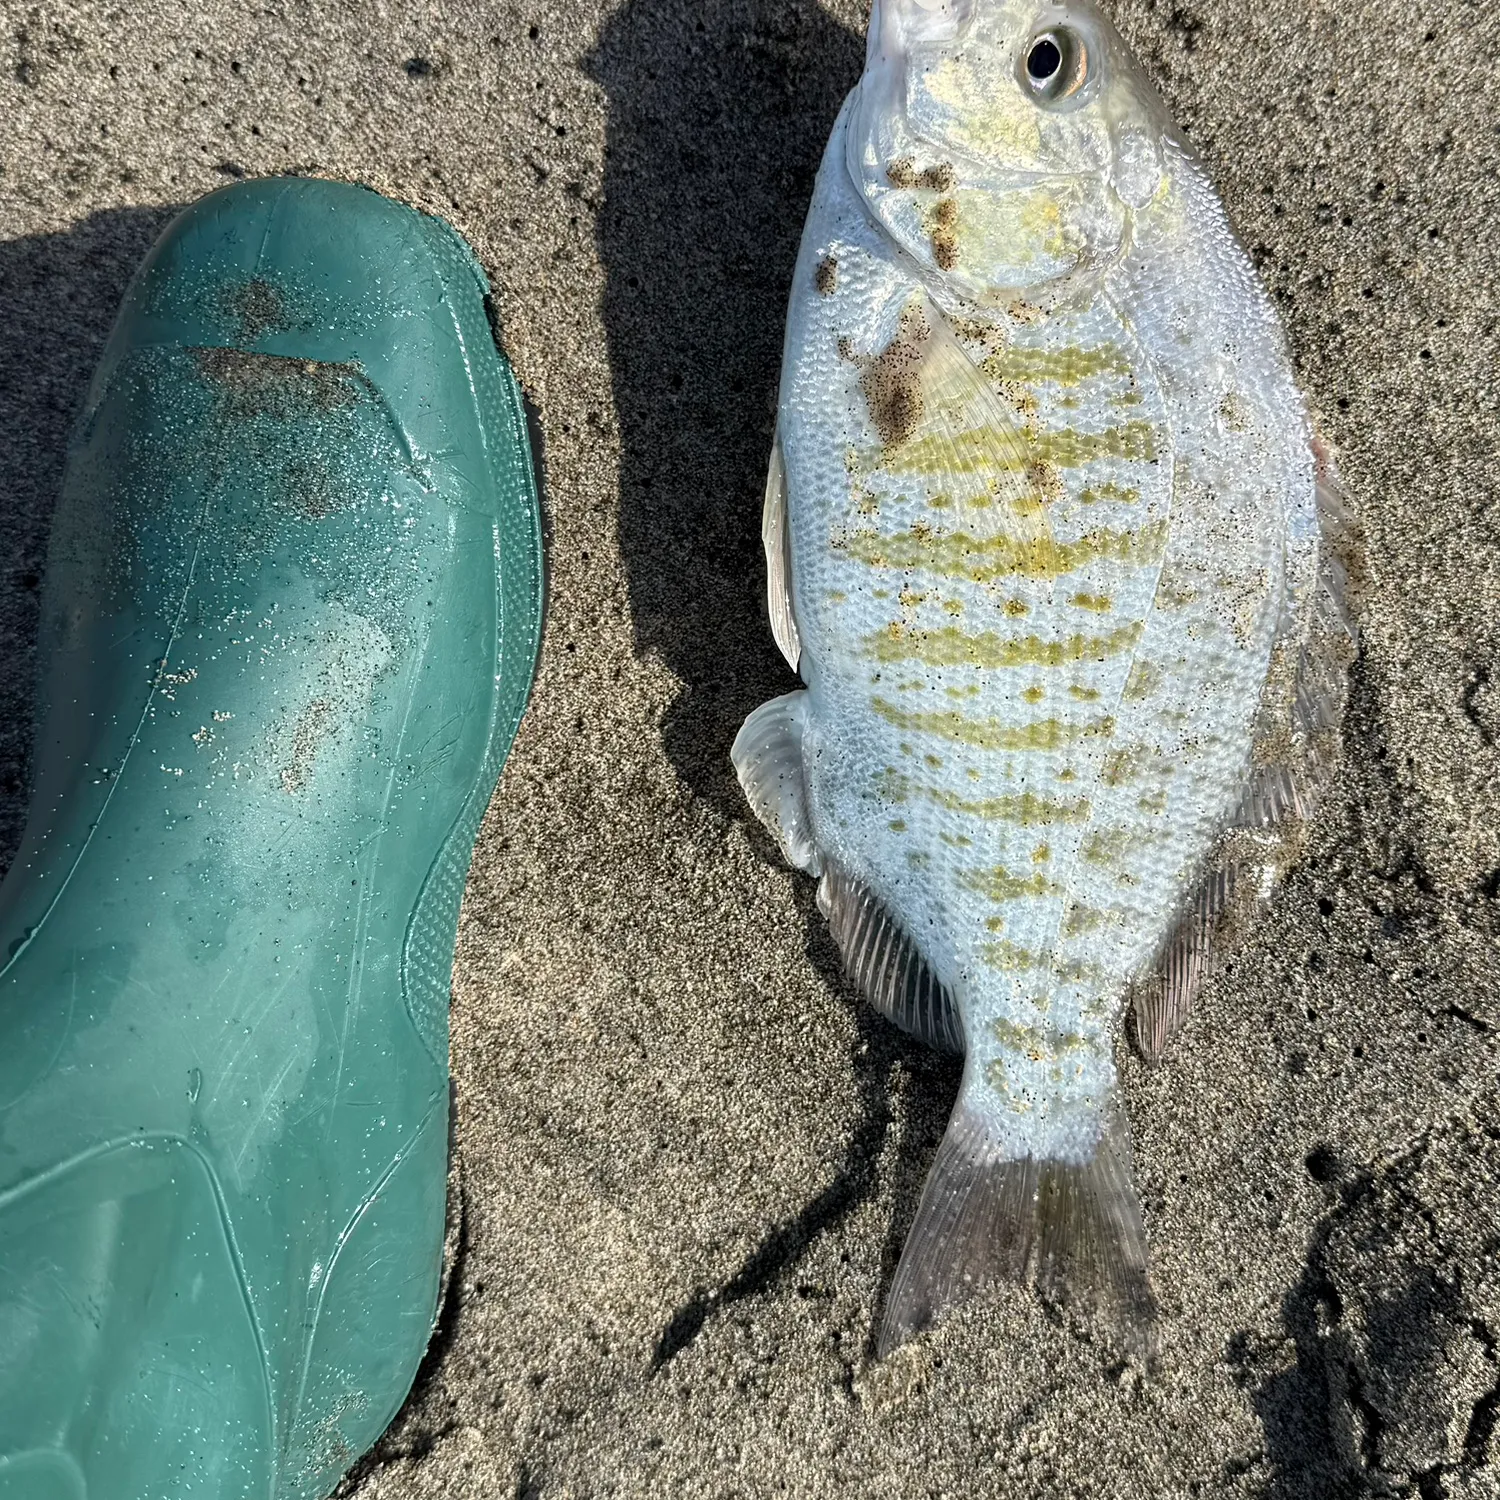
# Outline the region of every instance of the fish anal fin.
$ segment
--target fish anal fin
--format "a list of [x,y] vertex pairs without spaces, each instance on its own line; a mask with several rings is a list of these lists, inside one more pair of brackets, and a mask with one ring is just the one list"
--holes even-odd
[[793,671],[797,671],[800,663],[800,633],[792,603],[790,537],[788,519],[786,474],[779,431],[773,444],[764,498],[762,520],[762,537],[767,567],[769,620],[775,641]]
[[850,977],[873,1006],[896,1025],[935,1049],[959,1053],[964,1051],[963,1022],[951,992],[941,984],[910,933],[863,884],[835,864],[827,864],[817,896]]
[[1002,1280],[1025,1281],[1032,1272],[1043,1295],[1104,1326],[1126,1353],[1148,1361],[1153,1351],[1156,1305],[1149,1281],[1145,1240],[1123,1117],[1112,1104],[1092,1157],[1080,1162],[1010,1155],[992,1118],[961,1094],[927,1180],[888,1298],[877,1349],[880,1358],[989,1285]]
[[753,813],[777,840],[787,863],[815,875],[821,873],[822,864],[813,833],[803,766],[802,741],[808,692],[800,690],[764,703],[747,717],[730,750],[737,776]]
[[1222,913],[1231,899],[1240,873],[1238,865],[1214,865],[1199,885],[1164,946],[1154,972],[1135,984],[1132,1004],[1135,1041],[1142,1056],[1152,1065],[1160,1062],[1172,1040],[1190,1014],[1215,958],[1215,937]]

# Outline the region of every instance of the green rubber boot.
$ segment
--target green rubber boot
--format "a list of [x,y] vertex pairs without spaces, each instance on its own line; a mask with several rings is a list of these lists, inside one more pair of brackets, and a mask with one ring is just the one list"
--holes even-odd
[[286,178],[238,184],[194,204],[167,230],[132,283],[81,417],[54,526],[42,624],[43,675],[31,816],[0,909],[0,1500],[260,1500],[323,1496],[388,1423],[409,1388],[436,1315],[443,1231],[448,1123],[447,1007],[458,906],[477,828],[527,699],[544,602],[539,512],[518,390],[487,326],[483,273],[449,226],[354,186]]

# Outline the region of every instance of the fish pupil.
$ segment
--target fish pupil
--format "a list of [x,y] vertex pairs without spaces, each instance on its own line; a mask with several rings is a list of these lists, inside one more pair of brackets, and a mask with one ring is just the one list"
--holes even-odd
[[1056,42],[1049,37],[1043,37],[1035,43],[1028,54],[1026,67],[1029,76],[1034,82],[1042,83],[1054,77],[1061,66],[1062,60],[1061,52]]

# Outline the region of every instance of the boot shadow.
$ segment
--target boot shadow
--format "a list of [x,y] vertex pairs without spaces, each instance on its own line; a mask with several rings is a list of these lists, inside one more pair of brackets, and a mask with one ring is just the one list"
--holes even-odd
[[130,277],[178,205],[103,211],[89,216],[69,230],[0,241],[0,468],[0,501],[4,507],[5,544],[0,572],[0,842],[0,877],[14,858],[25,822],[33,725],[39,603],[51,518],[63,475],[69,435]]

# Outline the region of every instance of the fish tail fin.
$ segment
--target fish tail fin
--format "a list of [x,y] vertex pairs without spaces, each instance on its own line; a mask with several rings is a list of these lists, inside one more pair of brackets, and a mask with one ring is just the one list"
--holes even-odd
[[1034,1264],[1036,1282],[1047,1299],[1073,1305],[1106,1326],[1127,1353],[1148,1361],[1153,1354],[1156,1305],[1148,1277],[1145,1235],[1133,1180],[1128,1138],[1122,1114],[1111,1105],[1093,1156],[1082,1162],[1012,1155],[985,1113],[970,1106],[961,1094],[929,1176],[892,1285],[876,1350],[880,1358],[989,1283],[1001,1280],[1025,1281]]

